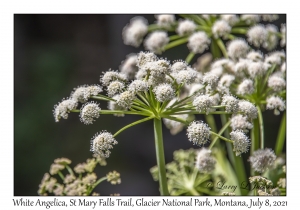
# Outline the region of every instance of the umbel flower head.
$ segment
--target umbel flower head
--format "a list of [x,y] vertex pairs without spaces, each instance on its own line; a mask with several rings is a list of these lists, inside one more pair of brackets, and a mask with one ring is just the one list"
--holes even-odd
[[239,103],[238,99],[233,96],[229,95],[224,95],[222,98],[222,105],[226,106],[225,107],[226,112],[236,112],[238,111]]
[[124,44],[129,45],[136,47],[139,47],[143,40],[143,37],[147,34],[148,28],[148,22],[145,18],[138,16],[139,17],[135,17],[130,20],[130,23],[125,26],[122,33],[123,36]]
[[237,39],[230,42],[227,48],[229,57],[230,57],[234,60],[238,60],[240,58],[245,58],[248,52],[249,48],[248,44],[243,40],[241,39]]
[[98,133],[92,138],[91,143],[91,151],[96,155],[107,158],[110,156],[110,151],[108,151],[114,147],[111,145],[114,145],[118,143],[114,138],[112,134],[108,132],[104,131],[99,133]]
[[201,148],[198,152],[196,159],[196,162],[195,167],[199,169],[199,171],[205,173],[209,173],[213,171],[215,167],[216,161],[211,155],[211,150],[205,148]]
[[275,115],[279,115],[280,114],[279,110],[282,111],[286,110],[285,109],[285,101],[281,98],[277,96],[272,96],[268,98],[267,99],[267,104],[266,108],[269,109],[274,109],[274,113]]
[[206,124],[202,121],[194,121],[188,126],[187,130],[187,134],[189,141],[193,142],[194,146],[195,145],[201,146],[205,144],[209,141],[210,133],[210,129],[207,124]]
[[276,156],[272,150],[268,148],[264,149],[260,149],[253,152],[252,156],[250,156],[248,161],[250,162],[252,168],[256,171],[262,173],[266,171],[266,169],[270,168],[274,163],[276,159]]
[[74,90],[71,94],[70,98],[71,98],[76,101],[79,102],[83,103],[87,101],[91,96],[95,96],[99,94],[99,93],[103,91],[101,86],[99,85],[93,85],[87,86],[89,85],[84,85],[76,88]]
[[208,47],[211,41],[210,40],[205,32],[197,32],[193,34],[189,37],[188,47],[191,52],[196,53],[201,53],[205,51]]
[[99,107],[97,103],[93,102],[89,102],[85,104],[84,104],[81,109],[80,112],[80,120],[85,124],[92,124],[95,120],[95,118],[99,118],[100,114],[100,112],[101,108]]
[[162,102],[173,99],[175,96],[175,92],[171,85],[166,83],[158,85],[154,88],[154,92],[157,100],[160,102]]
[[176,31],[180,36],[189,35],[195,31],[196,29],[196,24],[191,20],[186,19],[184,20],[180,20],[177,28]]
[[58,122],[62,118],[66,119],[68,118],[68,114],[71,110],[76,109],[78,102],[71,98],[69,99],[64,100],[57,105],[54,106],[53,114],[54,114],[55,121]]
[[208,94],[204,95],[202,94],[198,96],[194,99],[193,104],[194,108],[195,107],[197,111],[201,112],[205,111],[208,114],[210,112],[211,108],[212,105],[213,107],[213,101],[211,97]]
[[149,50],[157,54],[161,54],[165,45],[167,45],[169,41],[168,35],[166,32],[162,31],[157,31],[147,35],[149,36],[145,39],[144,46],[145,44],[145,49]]
[[236,153],[236,156],[240,156],[242,153],[246,153],[247,152],[249,147],[251,144],[249,138],[242,132],[244,131],[239,130],[235,130],[230,133],[231,138],[233,141],[233,147],[234,145],[233,151],[237,152]]

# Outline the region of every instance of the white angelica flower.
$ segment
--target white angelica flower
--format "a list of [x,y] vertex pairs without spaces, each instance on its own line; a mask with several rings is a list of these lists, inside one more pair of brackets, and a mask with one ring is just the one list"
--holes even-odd
[[129,45],[136,47],[139,47],[142,42],[143,38],[147,33],[148,31],[148,22],[145,18],[141,17],[137,16],[139,17],[135,17],[130,20],[130,23],[125,26],[122,32],[123,40],[124,40],[124,44]]
[[214,24],[212,28],[212,32],[215,38],[217,38],[221,37],[225,39],[227,39],[227,37],[231,31],[231,26],[224,20],[217,20]]
[[[119,95],[115,95],[115,96],[111,98],[115,100],[113,101],[109,101],[108,104],[108,109],[111,110],[121,110],[119,111],[127,110],[127,109],[118,105],[116,101],[118,101],[120,96]],[[120,117],[124,117],[124,114],[120,113],[121,114],[114,114],[114,116]]]
[[237,90],[237,94],[244,96],[245,95],[249,95],[253,93],[254,91],[254,85],[252,80],[250,79],[245,79],[242,81],[243,82],[239,84]]
[[78,102],[85,103],[91,96],[95,96],[99,94],[99,93],[103,91],[101,86],[99,85],[92,85],[90,86],[84,85],[76,88],[71,92],[71,96],[70,97],[74,100]]
[[251,62],[250,60],[246,59],[239,59],[239,61],[235,64],[234,69],[234,73],[237,77],[244,78],[245,78],[246,74],[245,76],[246,72],[248,72],[248,67]]
[[234,80],[235,78],[236,77],[230,74],[224,74],[221,78],[219,82],[219,86],[220,85],[227,87],[231,87],[230,86]]
[[[234,67],[235,63],[232,60],[223,58],[224,59],[219,59],[212,63],[214,64],[211,65],[211,69],[215,69],[220,67],[225,71],[230,72],[234,72]],[[219,74],[218,76],[220,76]]]
[[215,168],[216,161],[214,157],[212,157],[211,150],[205,148],[201,148],[198,152],[197,154],[195,167],[201,172],[205,173],[209,173],[213,171]]
[[251,51],[247,54],[246,58],[252,61],[256,62],[261,61],[263,60],[263,56],[261,52],[255,51]]
[[253,126],[250,122],[249,122],[247,117],[240,114],[233,116],[230,120],[231,124],[230,125],[233,131],[234,130],[241,130],[245,132],[246,132],[254,127]]
[[240,100],[239,103],[238,108],[239,106],[239,111],[245,114],[248,118],[253,119],[257,118],[257,109],[251,102],[244,100]]
[[71,94],[71,98],[76,101],[83,103],[87,101],[89,99],[85,97],[86,85],[82,86],[80,86],[76,88],[74,88],[74,90]]
[[194,83],[190,85],[188,89],[189,91],[189,96],[193,95],[198,92],[198,93],[202,93],[204,92],[203,87],[203,85],[202,84]]
[[155,87],[153,90],[157,100],[160,102],[164,102],[170,100],[172,100],[175,96],[175,91],[170,84],[164,83],[165,84],[161,84]]
[[231,138],[233,141],[233,151],[235,151],[236,155],[236,156],[240,156],[242,153],[246,153],[248,151],[249,147],[251,144],[249,138],[240,130],[235,130],[230,133]]
[[212,105],[213,107],[213,101],[211,97],[208,94],[204,95],[202,94],[198,96],[193,100],[193,105],[196,109],[197,111],[202,112],[206,112],[207,115],[211,110]]
[[268,80],[268,87],[272,88],[275,92],[278,92],[285,89],[286,85],[286,81],[281,77],[276,75],[277,74],[274,74],[270,76]]
[[157,54],[161,54],[163,51],[164,47],[168,44],[169,40],[168,35],[166,32],[162,31],[156,31],[151,33],[147,36],[147,37],[144,42],[145,49],[149,50]]
[[263,47],[270,51],[271,50],[275,49],[277,46],[278,42],[278,38],[276,34],[278,33],[278,28],[274,25],[268,25],[267,24],[266,29],[268,33],[267,41],[263,43]]
[[177,61],[173,63],[171,67],[171,71],[174,73],[178,73],[179,71],[186,70],[188,66],[188,64],[184,61]]
[[141,52],[138,54],[137,61],[137,67],[142,68],[149,62],[153,62],[158,60],[157,56],[154,53],[150,52]]
[[239,20],[238,16],[236,15],[231,14],[229,15],[222,15],[220,16],[222,20],[224,20],[229,23],[230,26],[232,26],[236,24]]
[[203,77],[203,83],[205,83],[211,86],[212,89],[215,89],[217,86],[219,78],[216,74],[209,72],[207,73],[205,73]]
[[280,65],[285,61],[285,57],[286,57],[284,52],[280,51],[276,51],[268,55],[265,59],[265,63]]
[[80,112],[80,118],[81,122],[82,122],[87,125],[89,124],[93,124],[93,123],[95,120],[95,118],[99,118],[100,116],[100,112],[101,108],[96,103],[92,102],[87,102],[89,103],[84,104],[81,109]]
[[218,88],[217,86],[218,91],[220,91],[222,93],[228,93],[230,92],[229,89],[231,85],[235,79],[235,76],[228,74],[226,74],[222,76],[218,83]]
[[90,98],[91,96],[95,96],[99,94],[99,93],[103,91],[101,86],[99,85],[89,85],[91,86],[87,86],[84,93],[84,97],[86,98]]
[[279,110],[282,111],[284,111],[286,107],[285,102],[283,99],[277,96],[272,96],[268,98],[267,99],[267,103],[266,108],[271,110],[274,109],[274,113],[275,115],[279,115],[280,114]]
[[111,145],[115,145],[119,142],[116,141],[111,133],[105,131],[101,131],[103,132],[98,133],[92,138],[91,143],[91,149],[90,149],[94,154],[103,158],[107,158],[109,157],[111,152],[109,151],[114,147]]
[[192,34],[189,38],[188,43],[187,45],[190,51],[196,54],[197,53],[201,53],[205,51],[208,47],[211,41],[210,40],[205,32],[199,31],[201,32],[196,32]]
[[108,86],[107,89],[107,93],[109,97],[111,97],[117,94],[122,92],[125,87],[124,83],[117,80],[116,81],[112,81]]
[[161,14],[163,15],[155,15],[155,17],[157,20],[157,25],[158,25],[164,28],[168,28],[167,29],[171,27],[175,22],[175,15]]
[[261,149],[254,151],[252,155],[250,156],[248,161],[250,162],[252,168],[256,171],[260,173],[262,173],[264,172],[274,164],[276,157],[276,156],[272,150],[267,148],[265,149]]
[[249,29],[247,33],[248,41],[256,47],[259,47],[264,44],[267,40],[268,36],[268,32],[264,26],[262,25],[255,25]]
[[59,104],[54,106],[53,115],[54,113],[55,122],[59,122],[59,121],[61,118],[66,119],[68,118],[68,112],[69,114],[71,110],[76,109],[77,105],[77,101],[73,100],[75,99],[69,98],[71,99],[62,100]]
[[186,69],[188,70],[184,70],[180,71],[176,74],[175,75],[176,82],[179,84],[181,83],[190,84],[194,82],[197,76],[197,72],[193,69],[191,68]]
[[201,146],[209,142],[210,133],[210,129],[207,124],[206,124],[202,121],[194,121],[188,126],[187,130],[187,134],[189,141],[193,142],[194,145]]
[[140,80],[135,80],[129,85],[128,89],[129,91],[137,93],[137,92],[141,92],[146,91],[148,90],[148,86],[147,82]]
[[192,34],[196,29],[196,24],[191,20],[186,19],[184,20],[179,20],[179,23],[177,28],[176,31],[180,36],[183,36]]
[[120,68],[120,72],[126,75],[128,79],[133,80],[135,75],[138,70],[137,63],[137,55],[135,54],[129,54],[123,62],[121,63]]
[[210,97],[212,101],[213,106],[215,106],[219,105],[220,101],[221,101],[220,94],[218,93],[213,94],[215,95],[210,95]]
[[128,109],[130,108],[133,102],[133,101],[136,97],[134,92],[129,91],[125,91],[119,95],[117,102],[118,106]]
[[171,84],[170,80],[168,80],[164,74],[159,75],[161,76],[156,76],[150,75],[147,82],[149,87],[152,86],[153,88],[162,84],[166,83]]
[[248,52],[249,48],[248,44],[243,40],[241,39],[237,39],[230,42],[227,48],[228,54],[228,56],[234,60],[238,60],[240,58],[245,58]]
[[221,105],[225,106],[225,111],[228,112],[232,112],[234,113],[238,111],[239,107],[239,100],[233,96],[231,95],[225,95],[222,97],[222,101]]
[[223,67],[216,67],[218,68],[213,68],[208,72],[211,74],[213,74],[217,76],[218,77],[223,76],[221,75],[225,72],[224,71]]
[[264,75],[269,67],[270,66],[265,63],[261,62],[249,62],[248,65],[248,69],[247,69],[250,76],[252,78],[260,77]]
[[156,77],[161,77],[170,72],[170,62],[166,60],[162,59],[159,60],[151,62],[149,62],[142,67],[145,69],[145,70],[150,72],[151,76]]
[[120,80],[118,81],[127,81],[127,78],[125,74],[114,71],[109,71],[105,72],[103,76],[100,79],[100,80],[104,86],[108,86],[112,81]]
[[259,15],[247,14],[243,14],[245,15],[241,15],[241,20],[243,20],[248,24],[254,24],[260,21],[260,17]]

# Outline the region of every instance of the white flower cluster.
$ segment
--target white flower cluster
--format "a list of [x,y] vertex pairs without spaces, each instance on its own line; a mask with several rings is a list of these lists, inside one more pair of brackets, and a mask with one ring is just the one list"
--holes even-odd
[[275,152],[270,149],[266,148],[267,149],[260,149],[256,151],[253,152],[252,156],[249,157],[249,161],[251,165],[252,168],[256,171],[262,173],[264,172],[273,165],[276,159],[276,155],[273,153]]
[[261,24],[259,24],[250,28],[247,33],[248,41],[256,47],[261,47],[261,46],[270,51],[271,50],[275,49],[278,44],[278,38],[277,34],[278,32],[279,34],[278,29],[275,25],[269,24],[265,26]]
[[204,145],[209,141],[210,133],[210,129],[208,126],[208,125],[201,121],[194,121],[188,126],[187,130],[187,134],[189,141],[193,142],[194,146],[195,145],[201,146]]
[[215,167],[216,161],[212,156],[211,154],[211,150],[205,148],[201,148],[198,152],[196,159],[196,163],[195,166],[200,172],[205,173],[209,173],[213,171]]
[[91,143],[91,149],[90,149],[94,154],[99,156],[103,158],[108,158],[110,155],[110,149],[111,149],[114,147],[111,145],[115,145],[119,142],[116,141],[111,133],[104,131],[99,133],[98,133],[92,138]]
[[131,45],[135,47],[137,47],[142,43],[143,39],[143,37],[147,34],[148,30],[148,22],[145,18],[141,17],[138,16],[131,19],[129,24],[124,27],[123,32],[123,39],[125,44],[127,45]]

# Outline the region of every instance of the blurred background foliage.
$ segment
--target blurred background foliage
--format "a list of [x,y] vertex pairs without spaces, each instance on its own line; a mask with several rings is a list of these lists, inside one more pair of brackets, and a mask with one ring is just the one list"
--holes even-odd
[[[78,115],[73,113],[69,115],[69,119],[55,123],[52,112],[54,105],[70,95],[73,88],[85,84],[98,84],[101,73],[110,69],[117,70],[128,53],[137,53],[144,49],[124,45],[122,38],[123,27],[129,22],[131,18],[139,15],[120,14],[108,15],[84,14],[14,14],[14,195],[37,195],[38,186],[44,174],[49,171],[50,166],[54,159],[64,157],[71,159],[74,166],[93,156],[90,151],[90,140],[97,131],[106,130],[113,133],[127,124],[141,118],[137,116],[128,116],[120,118],[109,115],[103,115],[92,125],[87,126],[80,122]],[[118,193],[122,195],[159,195],[158,183],[154,182],[149,170],[156,162],[152,121],[149,121],[126,130],[117,137],[119,144],[114,147],[111,156],[107,159],[108,165],[103,167],[98,167],[95,171],[99,178],[113,170],[120,172],[122,181],[120,185],[112,186],[108,183],[101,184],[95,191],[103,195]],[[195,148],[187,139],[185,130],[174,136],[164,127],[164,139],[166,163],[173,161],[173,150]],[[274,148],[281,116],[275,116],[272,111],[264,111],[266,141],[265,146],[269,148]],[[189,52],[186,46],[182,45],[161,55],[169,60],[184,59]],[[151,24],[155,20],[154,15],[143,15]],[[247,161],[249,154],[244,154],[243,158],[249,172],[249,165]],[[282,15],[275,23],[285,22],[286,15]],[[105,101],[99,104],[104,110],[107,106]],[[197,116],[198,119],[204,120],[203,116]],[[197,56],[192,62],[196,62]]]

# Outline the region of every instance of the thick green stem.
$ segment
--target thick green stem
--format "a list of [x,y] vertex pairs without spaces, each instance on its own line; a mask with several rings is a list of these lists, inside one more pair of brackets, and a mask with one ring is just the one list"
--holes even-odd
[[159,178],[160,194],[164,196],[169,195],[169,193],[167,185],[166,173],[165,164],[164,149],[162,131],[162,124],[161,119],[154,118],[154,126],[155,144],[156,154],[158,170],[159,172]]
[[258,114],[259,127],[260,131],[260,148],[263,149],[264,147],[264,126],[262,114],[261,110],[259,106],[257,106]]
[[283,114],[279,130],[277,137],[276,145],[275,147],[275,151],[276,155],[278,155],[283,152],[282,151],[284,145],[286,133],[286,112],[283,113],[285,114]]

